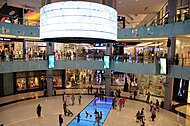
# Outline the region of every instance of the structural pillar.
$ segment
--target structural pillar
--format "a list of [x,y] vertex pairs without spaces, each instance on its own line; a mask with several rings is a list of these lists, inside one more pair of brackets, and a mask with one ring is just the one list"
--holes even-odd
[[[48,97],[53,96],[53,70],[52,69],[48,69],[46,72],[47,82],[47,95]],[[46,47],[47,57],[49,56],[47,55],[52,55],[53,53],[53,42],[49,42],[48,40]],[[45,4],[50,4],[51,2],[51,0],[46,0]]]
[[[111,89],[111,65],[110,63],[110,68],[106,70],[105,75],[106,76],[105,79],[105,95],[108,96],[110,95]],[[101,0],[102,4],[109,6],[115,9],[116,9],[116,0]],[[106,47],[106,50],[105,55],[106,55],[110,56],[110,60],[112,56],[112,43],[108,43]]]
[[26,60],[26,41],[24,39],[23,44],[23,60]]
[[[110,66],[107,70],[106,68],[105,77],[105,94],[106,96],[110,96],[111,88],[111,63]],[[112,44],[110,43],[108,43],[106,47],[106,50],[105,55],[109,56],[111,60],[112,54]]]
[[164,85],[165,89],[164,104],[164,108],[170,110],[172,109],[172,105],[173,91],[174,77],[168,76],[167,76],[166,80],[166,84]]
[[[168,37],[167,48],[168,46],[168,52],[167,56],[168,60],[168,75],[166,77],[166,84],[164,85],[165,87],[165,91],[164,104],[164,108],[170,110],[172,109],[172,103],[173,93],[174,77],[169,76],[171,72],[170,71],[170,66],[173,65],[174,65],[174,61],[176,46],[176,37],[174,36],[170,36],[172,37]],[[169,13],[168,16],[169,19],[168,20],[169,23],[174,23],[176,19],[177,3],[177,1],[175,0],[168,0]]]

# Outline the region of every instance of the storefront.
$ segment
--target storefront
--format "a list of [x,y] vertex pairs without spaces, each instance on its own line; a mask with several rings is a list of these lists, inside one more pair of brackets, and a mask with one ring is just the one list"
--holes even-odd
[[46,53],[46,42],[34,41],[26,41],[26,46],[25,44],[26,52],[26,59],[29,59],[27,58],[32,59],[45,59]]
[[136,79],[137,81],[137,85],[138,89],[140,92],[141,93],[145,94],[149,92],[153,95],[163,97],[165,93],[164,86],[165,81],[166,83],[166,76],[162,76],[160,75],[156,76],[144,75],[137,75],[139,74],[135,75],[135,78],[138,78]]
[[43,82],[42,79],[44,76],[43,71],[33,71],[31,72],[22,72],[14,73],[15,77],[14,75],[15,79],[13,80],[17,81],[15,83],[16,87],[15,85],[16,89],[14,90],[17,92],[24,92],[37,90],[41,90],[46,86],[42,85],[45,83],[45,79]]
[[14,59],[19,59],[23,58],[23,39],[19,39],[7,38],[0,38],[0,53],[2,54],[2,51],[4,55],[4,58],[1,57],[3,56],[1,55],[0,60],[6,60],[6,61]]
[[53,71],[53,87],[56,88],[62,88],[64,84],[64,79],[63,81],[64,78],[64,74],[65,76],[64,71],[65,70],[61,71],[56,70],[58,71]]

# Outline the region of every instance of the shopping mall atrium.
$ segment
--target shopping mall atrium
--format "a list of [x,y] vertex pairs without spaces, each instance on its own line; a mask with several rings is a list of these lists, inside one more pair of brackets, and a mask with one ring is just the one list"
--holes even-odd
[[69,0],[0,0],[0,126],[190,126],[190,0]]

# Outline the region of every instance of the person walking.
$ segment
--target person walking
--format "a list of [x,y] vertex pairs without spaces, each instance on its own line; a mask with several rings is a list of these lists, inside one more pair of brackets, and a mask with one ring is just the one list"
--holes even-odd
[[92,93],[93,88],[91,84],[90,89],[91,95]]
[[64,115],[66,116],[66,109],[67,105],[65,100],[63,106]]
[[81,122],[80,121],[80,117],[81,119],[80,112],[77,116],[77,123]]
[[119,106],[120,112],[123,106],[123,101],[122,97],[119,101]]
[[62,114],[59,114],[59,126],[62,126],[63,122]]
[[156,108],[158,111],[158,113],[160,109],[160,105],[158,99],[156,101]]
[[62,96],[63,103],[65,100],[65,91]]
[[71,97],[72,103],[72,105],[74,105],[75,97],[73,93]]
[[150,91],[149,93],[148,91],[147,96],[146,102],[148,102],[149,104],[150,96]]
[[137,93],[136,89],[135,91],[134,89],[134,99],[136,99]]
[[156,109],[152,109],[151,116],[152,121],[154,121],[156,117]]
[[79,105],[81,105],[82,97],[79,93],[78,99],[79,101]]
[[88,90],[88,94],[89,96],[90,89],[89,85],[87,88]]
[[40,104],[38,104],[37,109],[37,113],[38,117],[41,117],[41,112],[42,108]]

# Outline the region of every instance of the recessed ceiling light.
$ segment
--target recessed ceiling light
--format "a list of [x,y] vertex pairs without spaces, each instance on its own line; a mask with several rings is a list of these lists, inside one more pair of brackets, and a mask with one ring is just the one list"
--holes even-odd
[[118,3],[121,4],[121,1],[119,0]]

